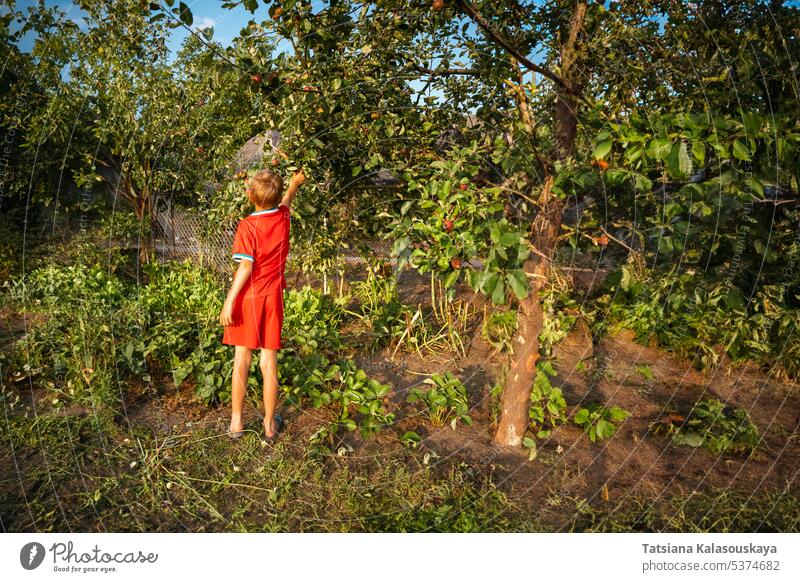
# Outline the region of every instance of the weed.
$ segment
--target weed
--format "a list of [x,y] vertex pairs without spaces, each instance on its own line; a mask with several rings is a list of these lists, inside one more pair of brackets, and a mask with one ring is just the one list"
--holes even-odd
[[543,316],[543,325],[539,335],[540,353],[548,358],[557,344],[566,337],[576,320],[579,309],[575,301],[565,292],[553,288],[543,293],[544,299],[542,304]]
[[640,374],[647,382],[651,381],[654,377],[653,372],[651,366],[646,364],[641,365],[636,365],[635,368],[636,372]]
[[466,388],[460,380],[448,371],[443,374],[433,374],[430,378],[426,378],[423,382],[429,385],[429,389],[411,388],[408,395],[407,401],[412,404],[420,402],[424,405],[422,414],[431,421],[433,425],[439,427],[444,425],[449,419],[452,428],[455,430],[457,422],[461,420],[471,426],[472,420],[468,413],[469,409]]
[[728,453],[746,453],[751,456],[756,450],[760,441],[758,430],[750,419],[746,411],[728,406],[717,399],[711,398],[697,402],[686,417],[672,415],[663,421],[654,424],[653,430],[671,435],[673,444],[695,447],[703,446],[716,455]]
[[561,389],[552,385],[550,378],[558,375],[551,362],[540,360],[537,364],[537,372],[531,393],[529,410],[530,428],[537,438],[541,439],[548,438],[551,434],[553,428],[567,420],[566,413],[567,404],[565,400]]
[[581,408],[573,415],[573,420],[578,426],[582,427],[589,437],[592,442],[605,439],[610,438],[615,434],[620,424],[628,417],[630,413],[621,408],[616,406],[608,407],[594,403],[587,408]]
[[517,327],[517,312],[509,310],[493,310],[490,314],[484,308],[484,317],[482,329],[482,338],[498,351],[506,351],[513,354],[513,346],[511,342],[514,333]]

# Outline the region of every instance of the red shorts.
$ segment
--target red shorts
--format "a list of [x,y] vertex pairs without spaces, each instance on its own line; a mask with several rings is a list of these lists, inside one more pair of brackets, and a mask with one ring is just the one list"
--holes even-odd
[[260,348],[281,349],[281,333],[284,314],[283,307],[283,293],[277,293],[253,298],[244,298],[241,293],[237,298],[233,308],[233,321],[231,325],[224,328],[223,343],[228,345],[243,346],[253,349]]

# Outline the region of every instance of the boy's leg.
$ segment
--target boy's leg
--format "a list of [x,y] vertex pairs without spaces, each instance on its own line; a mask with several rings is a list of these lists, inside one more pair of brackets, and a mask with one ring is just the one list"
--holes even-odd
[[277,428],[275,423],[274,416],[277,404],[278,381],[277,372],[277,350],[273,349],[261,348],[259,365],[263,376],[264,424],[267,436],[272,436]]
[[244,398],[246,393],[249,370],[252,358],[252,353],[251,349],[244,346],[236,346],[235,350],[232,383],[232,394],[231,398],[232,408],[232,418],[230,427],[231,431],[236,432],[244,430],[241,416]]

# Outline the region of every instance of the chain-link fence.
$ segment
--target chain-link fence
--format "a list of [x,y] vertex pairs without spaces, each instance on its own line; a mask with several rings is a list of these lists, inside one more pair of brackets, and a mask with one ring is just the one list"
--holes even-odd
[[222,273],[230,273],[232,268],[231,249],[236,228],[235,221],[214,222],[209,220],[205,215],[177,207],[172,206],[160,211],[157,217],[156,252],[160,260],[188,260]]

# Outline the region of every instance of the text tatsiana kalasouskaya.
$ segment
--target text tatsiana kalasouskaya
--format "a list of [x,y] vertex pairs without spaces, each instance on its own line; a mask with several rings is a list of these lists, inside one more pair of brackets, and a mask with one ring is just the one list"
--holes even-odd
[[756,545],[752,543],[744,544],[729,544],[699,543],[694,545],[686,544],[654,544],[642,543],[644,554],[679,553],[696,554],[753,554],[766,556],[770,554],[777,554],[777,547],[774,545]]

